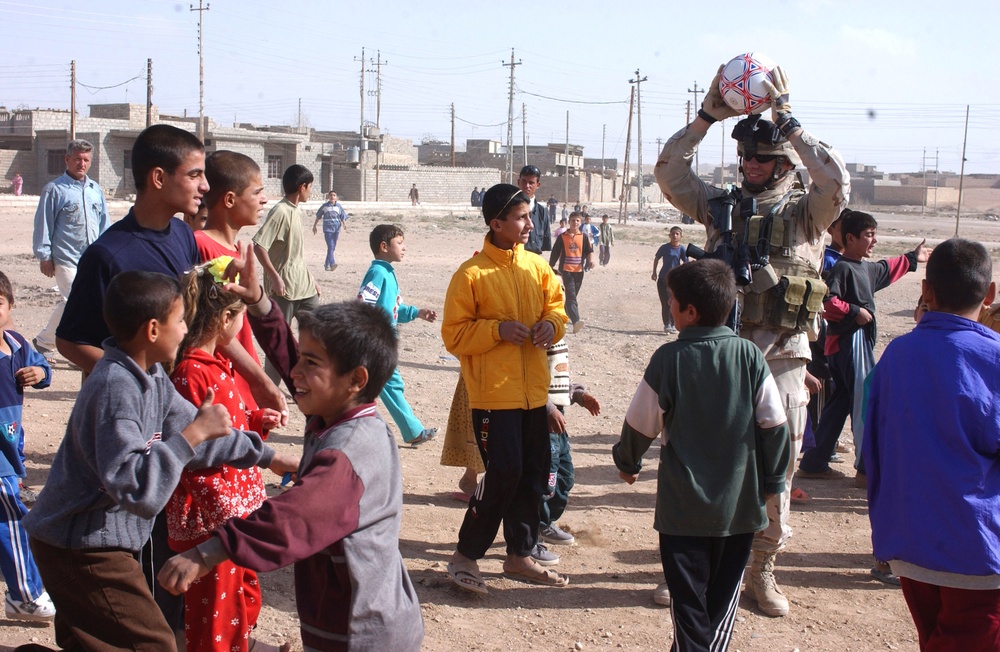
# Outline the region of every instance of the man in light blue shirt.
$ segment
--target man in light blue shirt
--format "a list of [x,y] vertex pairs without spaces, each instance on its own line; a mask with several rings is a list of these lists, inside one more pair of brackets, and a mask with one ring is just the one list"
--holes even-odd
[[85,249],[110,226],[106,202],[101,186],[86,175],[91,165],[93,145],[85,140],[73,140],[68,144],[65,158],[66,172],[46,185],[42,190],[34,221],[33,248],[34,255],[39,261],[40,270],[45,276],[55,278],[61,296],[46,326],[33,340],[36,349],[44,355],[55,352],[55,331],[60,321],[76,274],[79,260]]

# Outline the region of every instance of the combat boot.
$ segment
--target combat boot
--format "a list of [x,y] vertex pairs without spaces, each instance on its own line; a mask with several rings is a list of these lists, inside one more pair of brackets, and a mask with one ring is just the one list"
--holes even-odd
[[787,615],[789,608],[788,600],[783,594],[774,577],[775,552],[753,550],[752,559],[747,587],[751,596],[757,603],[759,608],[766,616],[779,617]]

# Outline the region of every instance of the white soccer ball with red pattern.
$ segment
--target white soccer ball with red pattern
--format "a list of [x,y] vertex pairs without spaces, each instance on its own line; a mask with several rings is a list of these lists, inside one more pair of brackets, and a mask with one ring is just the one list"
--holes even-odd
[[770,103],[771,99],[763,80],[773,82],[772,71],[776,65],[768,56],[758,52],[750,52],[736,56],[724,66],[719,84],[719,90],[725,102],[734,110],[744,114],[761,113]]

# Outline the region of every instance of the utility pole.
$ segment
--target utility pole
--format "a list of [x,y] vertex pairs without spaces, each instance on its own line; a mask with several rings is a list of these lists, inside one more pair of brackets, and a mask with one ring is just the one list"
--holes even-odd
[[629,175],[629,165],[631,142],[632,117],[633,113],[635,94],[635,88],[633,85],[630,92],[629,113],[626,142],[623,171],[623,178],[622,191],[620,197],[619,224],[623,223],[627,224],[627,207],[630,190],[628,181]]
[[382,137],[380,126],[381,100],[381,67],[383,63],[388,64],[388,61],[382,63],[380,52],[378,49],[376,61],[370,63],[375,63],[375,70],[368,69],[368,72],[374,72],[376,76],[376,88],[374,92],[376,99],[376,129],[378,133],[376,147],[375,182],[375,202],[379,201],[380,179],[380,165]]
[[605,177],[605,152],[606,130],[606,123],[602,127],[602,143],[601,166],[601,174],[602,178],[601,189],[601,203],[605,201],[604,195]]
[[210,5],[199,0],[199,4],[196,10],[193,5],[189,5],[191,11],[198,11],[198,43],[199,65],[199,119],[197,133],[198,138],[204,143],[205,137],[204,94],[204,55],[203,39],[204,35],[203,26],[203,20],[204,12],[210,10]]
[[940,149],[936,148],[935,153],[935,182],[934,205],[934,210],[936,214],[938,207],[937,203],[939,182],[939,150]]
[[725,169],[725,148],[726,140],[725,136],[726,132],[724,125],[724,120],[719,122],[720,126],[721,142],[720,183],[720,187],[725,187],[726,170]]
[[151,126],[152,120],[152,95],[153,91],[152,80],[152,61],[150,57],[147,61],[147,89],[146,112],[146,127]]
[[[704,93],[705,89],[699,89],[696,81],[695,80],[693,89],[688,89],[688,92],[694,95],[693,105],[698,107],[698,95]],[[700,174],[700,165],[698,151],[696,148],[695,155],[695,166],[696,176]],[[688,107],[688,116],[690,116],[692,106],[689,102]],[[689,118],[688,124],[690,124],[690,120]]]
[[76,132],[76,92],[75,88],[76,84],[76,69],[75,60],[71,60],[71,104],[70,127],[70,140],[74,140]]
[[451,140],[450,155],[451,167],[455,167],[455,113],[454,102],[451,105]]
[[966,160],[966,153],[969,111],[969,105],[967,105],[965,121],[965,127],[963,139],[962,161],[961,161],[959,189],[956,216],[955,237],[959,236],[959,222],[963,192],[964,172],[964,168]]
[[[656,152],[657,154],[657,158],[658,158],[662,150],[662,138],[657,137],[659,138],[656,139],[657,144],[657,148]],[[661,204],[664,200],[664,197],[662,191],[663,190],[660,191],[661,197]]]
[[921,206],[921,215],[923,215],[927,197],[927,180],[926,157],[927,159],[926,147],[923,147],[922,164],[923,194]]
[[569,202],[569,125],[570,121],[569,112],[567,109],[566,116],[566,135],[564,157],[565,155],[564,184],[565,201]]
[[[360,138],[359,147],[359,170],[361,177],[361,201],[367,201],[366,191],[367,183],[367,175],[365,169],[365,153],[367,150],[367,145],[365,135],[365,101],[366,97],[365,92],[365,50],[363,46],[360,60],[361,64],[360,77],[360,123],[359,134]],[[358,61],[357,56],[354,61]]]
[[528,160],[526,146],[527,148],[526,131],[526,105],[522,102],[522,138],[523,166],[525,166],[528,164]]
[[512,49],[510,63],[503,63],[504,67],[510,66],[509,97],[509,104],[507,130],[507,149],[506,154],[507,182],[513,184],[513,152],[512,148],[513,128],[514,85],[514,71],[516,65],[521,65],[521,60],[515,61],[514,47]]
[[302,99],[298,97],[298,104],[297,125],[297,129],[301,130],[302,126]]
[[638,67],[635,72],[635,79],[629,81],[630,84],[635,84],[636,92],[637,139],[637,170],[638,210],[641,214],[643,207],[643,196],[644,184],[642,176],[642,146],[641,123],[641,83],[647,80],[648,76],[640,78]]

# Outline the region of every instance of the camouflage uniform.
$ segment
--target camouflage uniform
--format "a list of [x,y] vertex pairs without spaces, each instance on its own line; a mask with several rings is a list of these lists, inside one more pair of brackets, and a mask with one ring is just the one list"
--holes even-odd
[[[839,215],[847,203],[850,189],[850,177],[840,156],[831,148],[803,130],[792,134],[791,144],[795,151],[785,153],[793,163],[802,163],[812,179],[806,192],[793,194],[774,219],[783,218],[788,245],[786,249],[771,247],[771,262],[780,276],[793,268],[819,279],[824,249],[824,235],[827,228]],[[806,364],[811,359],[808,329],[790,331],[749,324],[744,320],[741,336],[753,341],[763,352],[780,391],[787,415],[793,461],[799,456],[804,434],[808,393],[805,387]],[[706,251],[713,251],[719,242],[719,231],[713,227],[708,200],[724,195],[725,191],[700,181],[690,165],[703,136],[687,126],[670,138],[661,152],[655,168],[655,176],[662,191],[673,206],[705,226],[707,233]],[[773,560],[773,555],[784,547],[792,533],[788,523],[790,493],[795,463],[788,466],[785,492],[767,500],[768,527],[755,536],[754,551],[764,551]],[[766,215],[793,187],[795,172],[789,172],[783,179],[756,195],[759,214]],[[734,232],[742,229],[735,211],[733,217]],[[771,153],[771,149],[760,146],[758,153]],[[744,189],[744,196],[752,195]]]

